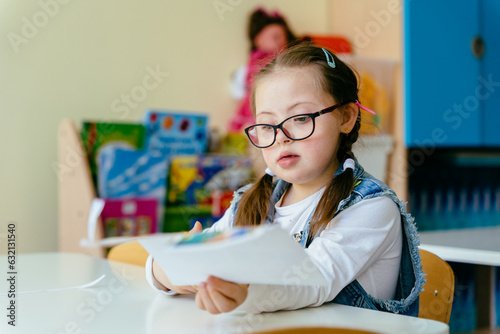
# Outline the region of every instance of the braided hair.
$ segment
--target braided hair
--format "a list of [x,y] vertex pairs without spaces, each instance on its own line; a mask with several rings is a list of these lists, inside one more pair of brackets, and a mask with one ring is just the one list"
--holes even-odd
[[[327,62],[324,49],[307,42],[290,47],[263,68],[256,76],[252,90],[251,103],[252,110],[255,117],[255,91],[261,80],[274,73],[283,69],[306,67],[310,68],[318,81],[318,85],[338,102],[343,103],[358,100],[358,80],[352,69],[331,52],[330,53],[335,63],[335,68],[331,67]],[[351,194],[354,184],[353,170],[349,168],[331,179],[324,192],[316,208],[311,221],[309,237],[313,238],[317,232],[325,228],[333,218],[340,202]],[[235,225],[257,225],[262,223],[268,214],[269,206],[269,200],[273,190],[272,177],[266,174],[244,193],[239,203],[239,207],[235,219]],[[348,134],[340,133],[337,159],[341,164],[348,158],[354,158],[351,146],[357,141],[361,124],[361,117],[359,112],[353,129]],[[346,105],[339,108],[346,108],[350,106]]]

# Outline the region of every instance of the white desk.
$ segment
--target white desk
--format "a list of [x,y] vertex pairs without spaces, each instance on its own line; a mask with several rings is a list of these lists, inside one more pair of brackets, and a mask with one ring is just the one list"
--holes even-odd
[[494,227],[476,228],[438,231],[426,231],[420,233],[421,244],[421,248],[429,251],[439,256],[447,261],[494,266],[500,266],[500,226]]
[[[59,253],[40,253],[17,256],[17,292],[77,286],[92,281],[105,273],[106,277],[96,285],[90,288],[17,295],[16,304],[16,327],[9,326],[6,308],[10,301],[6,295],[0,296],[0,309],[2,309],[0,328],[0,333],[41,333],[45,334],[74,333],[145,333],[149,334],[156,333],[245,333],[272,328],[299,326],[323,326],[368,329],[385,333],[448,333],[448,326],[440,322],[332,304],[327,304],[322,307],[257,315],[235,314],[212,315],[197,308],[193,296],[180,296],[171,298],[159,295],[150,289],[144,277],[144,269],[141,267],[108,261],[79,254]],[[6,275],[7,271],[7,256],[0,256],[0,267]],[[0,294],[8,290],[8,283],[3,277],[0,281]]]
[[434,231],[420,232],[421,248],[433,253],[447,261],[478,265],[470,268],[475,269],[476,273],[477,324],[478,328],[495,328],[496,324],[495,291],[496,287],[496,272],[495,267],[500,266],[500,226],[490,227]]

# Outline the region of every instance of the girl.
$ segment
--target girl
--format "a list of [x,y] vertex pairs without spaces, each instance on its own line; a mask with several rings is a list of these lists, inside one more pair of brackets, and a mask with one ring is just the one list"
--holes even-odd
[[232,92],[235,97],[239,96],[241,99],[236,112],[232,118],[229,125],[229,132],[239,133],[244,127],[254,123],[254,116],[250,105],[252,81],[262,66],[271,60],[278,50],[282,50],[296,41],[296,37],[289,27],[285,19],[278,11],[268,12],[264,9],[260,7],[251,14],[248,27],[248,34],[251,44],[251,49],[248,66],[244,67],[245,75],[241,75],[241,69],[238,71],[232,86]]
[[[424,283],[418,248],[418,239],[413,220],[391,189],[368,173],[357,163],[351,150],[360,129],[360,108],[367,109],[358,102],[358,83],[353,71],[328,50],[315,46],[302,44],[288,49],[261,70],[256,77],[251,101],[257,124],[244,129],[252,144],[261,149],[268,167],[267,172],[258,182],[237,191],[231,206],[222,218],[209,229],[214,231],[240,226],[268,223],[278,224],[285,229],[304,247],[331,285],[325,286],[240,285],[213,277],[197,286],[172,286],[156,262],[149,258],[146,272],[151,285],[170,294],[179,293],[196,293],[196,304],[211,313],[229,312],[235,309],[253,313],[317,306],[330,301],[347,305],[418,316],[418,297]],[[197,224],[193,231],[202,230]]]

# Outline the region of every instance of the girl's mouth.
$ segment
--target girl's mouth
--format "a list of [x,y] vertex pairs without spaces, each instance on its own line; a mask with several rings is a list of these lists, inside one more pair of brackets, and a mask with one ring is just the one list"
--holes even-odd
[[300,156],[292,153],[283,153],[285,154],[281,154],[278,160],[278,165],[283,168],[286,167],[288,167],[296,163],[300,158]]
[[298,155],[290,154],[288,155],[280,156],[279,161],[280,161],[284,159],[289,159],[299,157]]

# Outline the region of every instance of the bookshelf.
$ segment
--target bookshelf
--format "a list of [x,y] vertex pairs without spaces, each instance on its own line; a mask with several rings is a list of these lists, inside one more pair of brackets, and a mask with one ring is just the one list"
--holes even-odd
[[[87,228],[88,224],[88,218],[92,201],[96,196],[89,165],[81,140],[79,131],[73,121],[66,119],[60,122],[58,133],[58,161],[56,165],[58,172],[58,227],[59,231],[58,244],[59,251],[66,252],[82,253],[98,257],[104,257],[107,249],[98,246],[90,247],[84,247],[79,244],[82,239],[89,239]],[[371,136],[367,135],[360,138],[360,143],[353,149],[362,164],[372,166],[369,170],[372,174],[381,179],[386,179],[387,159],[388,155],[392,149],[392,138],[386,135]],[[97,242],[105,237],[100,218],[97,223],[94,239]],[[256,173],[259,166],[254,166]],[[171,206],[170,210],[177,210]]]

